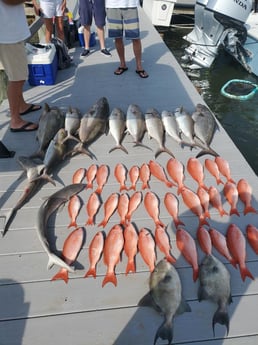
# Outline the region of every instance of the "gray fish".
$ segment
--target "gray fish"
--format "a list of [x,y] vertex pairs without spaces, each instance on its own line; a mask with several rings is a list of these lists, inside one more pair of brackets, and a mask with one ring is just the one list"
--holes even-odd
[[65,121],[65,117],[63,113],[59,108],[55,106],[51,107],[46,103],[44,107],[43,111],[40,117],[36,137],[39,143],[39,147],[38,151],[34,154],[31,156],[33,157],[35,156],[44,157],[44,153],[50,142],[52,140],[59,129],[64,127]]
[[165,137],[165,130],[159,113],[156,109],[152,108],[151,108],[146,111],[145,116],[145,120],[147,132],[148,132],[149,136],[157,141],[159,147],[155,154],[155,158],[157,158],[159,154],[163,153],[161,152],[166,152],[174,158],[174,156],[172,152],[164,145]]
[[192,146],[195,146],[194,135],[194,122],[190,114],[182,107],[175,109],[175,113],[176,121],[181,132],[186,138]]
[[79,135],[80,143],[73,148],[73,152],[78,152],[86,154],[91,156],[90,152],[84,148],[85,143],[87,146],[94,141],[101,135],[107,132],[108,126],[109,109],[109,105],[108,100],[104,97],[102,97],[94,104],[92,106],[88,111],[82,118],[80,124],[79,131]]
[[67,137],[66,135],[65,141],[70,139],[79,142],[79,140],[75,135],[77,132],[80,126],[81,115],[79,109],[75,108],[69,107],[65,115],[65,123],[64,127],[67,132]]
[[49,176],[49,174],[53,168],[57,166],[64,158],[67,152],[67,149],[65,139],[67,135],[66,129],[62,128],[60,129],[59,129],[55,136],[51,141],[47,149],[44,159],[43,164],[44,164],[44,168],[41,175],[36,178],[39,179],[45,179],[52,183],[54,186],[55,184],[54,180]]
[[37,218],[37,222],[36,226],[39,238],[40,241],[44,249],[48,256],[49,261],[47,266],[49,270],[53,265],[57,265],[66,269],[70,272],[74,272],[74,269],[66,263],[58,256],[50,250],[49,242],[47,237],[48,227],[48,221],[51,215],[62,205],[69,201],[72,196],[77,194],[81,192],[86,186],[86,184],[72,184],[64,187],[47,198],[40,207],[38,213]]
[[2,231],[2,237],[6,234],[13,220],[16,215],[18,210],[22,208],[35,194],[41,186],[42,182],[36,179],[39,177],[44,166],[36,164],[33,160],[29,158],[24,156],[18,157],[18,161],[26,173],[28,182],[25,187],[24,191],[16,204],[11,210],[7,216],[1,216],[1,218],[5,218],[5,223],[4,227]]
[[197,158],[205,154],[210,154],[215,156],[219,156],[215,151],[210,148],[210,144],[213,138],[215,131],[218,127],[214,117],[210,110],[204,105],[197,103],[196,110],[192,115],[192,119],[194,120],[194,133],[195,135],[194,140],[197,146],[203,149],[199,154],[198,152]]
[[156,264],[154,271],[150,274],[149,285],[150,290],[148,294],[143,297],[139,303],[140,306],[151,306],[164,314],[164,321],[158,329],[155,336],[154,345],[155,345],[159,337],[165,340],[165,339],[169,341],[169,345],[172,343],[173,335],[173,322],[174,316],[186,312],[190,312],[191,308],[183,298],[182,295],[182,287],[180,278],[174,266],[165,259],[163,259]]
[[142,111],[138,105],[134,104],[130,104],[128,107],[126,115],[126,126],[127,130],[132,137],[136,146],[141,146],[145,147],[149,149],[150,148],[141,143],[143,138],[146,130],[146,127],[144,115]]
[[198,297],[199,301],[205,300],[209,300],[213,302],[218,304],[218,308],[214,314],[212,324],[214,334],[214,327],[216,323],[219,323],[226,326],[228,334],[229,330],[229,317],[227,309],[228,306],[232,301],[230,283],[230,275],[224,264],[212,255],[208,255],[204,257],[204,258],[200,266],[200,270],[199,274],[200,284],[198,292]]
[[125,113],[119,108],[114,108],[109,116],[109,130],[115,141],[116,145],[117,146],[115,146],[109,150],[109,153],[117,149],[121,149],[123,151],[128,154],[128,152],[124,146],[121,143],[124,137],[126,126],[126,122],[125,124],[126,118]]

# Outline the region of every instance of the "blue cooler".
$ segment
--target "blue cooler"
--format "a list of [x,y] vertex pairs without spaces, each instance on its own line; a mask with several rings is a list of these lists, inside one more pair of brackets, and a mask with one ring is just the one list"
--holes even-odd
[[[80,45],[81,47],[85,47],[85,44],[83,31],[84,27],[82,25],[78,30],[78,34]],[[95,32],[91,32],[90,40],[89,44],[91,48],[92,47],[96,45],[96,39]]]
[[58,68],[58,64],[56,50],[55,45],[51,43],[52,44],[47,44],[42,48],[34,48],[34,46],[26,43],[27,52],[27,56],[29,72],[29,77],[28,81],[30,85],[34,86],[39,85],[54,85],[55,83]]

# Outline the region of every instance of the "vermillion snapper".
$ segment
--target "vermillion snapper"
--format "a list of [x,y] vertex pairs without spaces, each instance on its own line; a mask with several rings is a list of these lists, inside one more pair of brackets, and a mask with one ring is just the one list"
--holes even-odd
[[147,132],[148,132],[149,136],[157,141],[159,147],[155,154],[155,158],[156,158],[163,152],[167,152],[170,156],[174,157],[173,153],[167,148],[166,148],[164,144],[165,138],[165,133],[163,124],[159,113],[156,109],[152,108],[151,108],[146,111],[145,116],[145,120]]
[[199,272],[199,276],[200,284],[198,291],[198,297],[199,301],[206,300],[210,300],[213,302],[218,304],[218,308],[214,314],[212,322],[213,330],[214,334],[214,327],[216,323],[219,323],[226,326],[228,334],[229,330],[229,317],[227,307],[232,301],[230,283],[230,275],[224,264],[212,255],[206,255],[203,260],[200,266]]
[[161,311],[164,316],[164,321],[158,329],[155,336],[154,345],[155,345],[159,337],[168,341],[170,345],[172,344],[173,334],[173,320],[176,315],[191,311],[191,308],[182,296],[182,287],[180,278],[174,266],[164,259],[159,261],[154,270],[150,275],[149,284],[150,291],[140,300],[139,305],[142,306],[149,306],[153,307],[159,311]]

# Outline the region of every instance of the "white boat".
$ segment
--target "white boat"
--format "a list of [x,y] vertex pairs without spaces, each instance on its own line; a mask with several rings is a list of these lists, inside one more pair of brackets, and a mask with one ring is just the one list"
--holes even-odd
[[195,7],[195,22],[194,29],[183,38],[191,44],[185,50],[185,54],[182,59],[190,69],[208,68],[210,67],[222,48],[244,67],[249,72],[258,75],[258,14],[254,9],[254,5],[252,0],[197,0]]

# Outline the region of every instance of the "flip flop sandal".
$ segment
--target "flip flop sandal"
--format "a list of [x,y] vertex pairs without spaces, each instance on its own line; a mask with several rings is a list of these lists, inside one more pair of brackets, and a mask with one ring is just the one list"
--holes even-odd
[[27,128],[32,125],[33,125],[33,122],[29,122],[25,123],[22,127],[18,128],[10,128],[10,131],[13,132],[29,132],[34,131],[38,129],[38,126],[31,128]]
[[128,70],[128,67],[118,67],[116,71],[113,73],[116,75],[120,75],[124,73],[124,72]]
[[144,71],[146,70],[136,70],[136,73],[142,78],[147,78],[148,76],[148,74]]
[[25,115],[31,112],[37,111],[41,109],[42,108],[41,105],[39,105],[31,104],[27,110],[23,112],[20,113],[20,115]]

